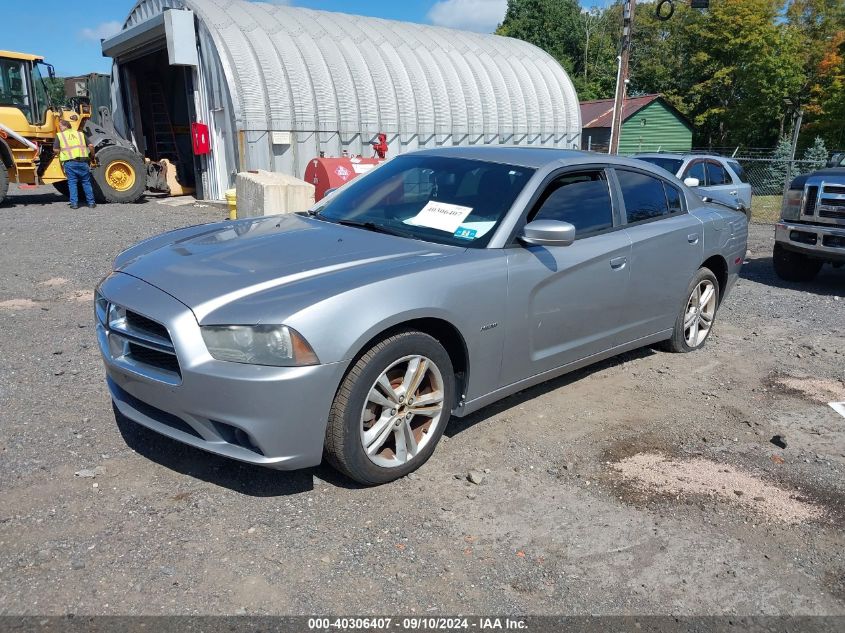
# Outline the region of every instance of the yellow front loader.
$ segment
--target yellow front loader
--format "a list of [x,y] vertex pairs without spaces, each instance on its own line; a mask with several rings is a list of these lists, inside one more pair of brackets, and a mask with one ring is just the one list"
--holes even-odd
[[114,129],[108,109],[100,108],[98,123],[93,121],[90,102],[85,98],[73,98],[68,107],[52,104],[40,69],[45,68],[50,77],[54,76],[53,68],[39,56],[0,50],[0,204],[5,200],[10,182],[28,185],[51,184],[66,195],[69,187],[53,144],[58,132],[60,119],[69,121],[73,129],[83,131],[95,150],[91,165],[95,195],[100,202],[134,202],[142,196],[147,186],[147,167],[143,157],[130,142],[122,138]]

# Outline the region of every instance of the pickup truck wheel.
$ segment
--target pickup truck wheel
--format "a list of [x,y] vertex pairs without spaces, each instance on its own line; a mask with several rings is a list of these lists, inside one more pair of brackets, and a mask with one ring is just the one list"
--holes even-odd
[[819,272],[823,264],[821,260],[814,259],[800,253],[786,249],[781,244],[775,243],[773,253],[773,263],[775,272],[778,277],[786,281],[795,282],[808,282],[815,278]]
[[0,160],[0,205],[4,202],[8,192],[9,180],[8,171],[5,165]]
[[436,339],[419,331],[403,331],[383,339],[364,353],[347,373],[336,395],[330,412],[326,435],[325,452],[327,460],[339,470],[357,482],[369,485],[386,483],[406,475],[423,465],[432,454],[449,419],[454,398],[455,379],[449,355]]
[[701,348],[711,333],[719,303],[720,290],[718,280],[712,271],[704,267],[699,269],[689,286],[683,306],[676,320],[672,336],[665,344],[667,351],[678,353],[690,352]]

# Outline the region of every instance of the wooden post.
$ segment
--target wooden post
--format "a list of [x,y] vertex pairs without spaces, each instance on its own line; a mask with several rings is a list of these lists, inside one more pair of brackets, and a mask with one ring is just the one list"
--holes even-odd
[[636,0],[625,0],[623,4],[623,28],[615,97],[609,149],[608,154],[618,154],[619,143],[623,120],[623,108],[627,87],[629,71],[629,65]]

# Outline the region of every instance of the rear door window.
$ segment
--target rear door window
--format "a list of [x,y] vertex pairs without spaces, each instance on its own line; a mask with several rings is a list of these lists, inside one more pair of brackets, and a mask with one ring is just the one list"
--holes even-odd
[[719,164],[715,162],[709,161],[706,163],[707,177],[707,186],[715,186],[728,184],[732,184],[732,179],[725,169]]
[[628,224],[646,221],[670,215],[670,206],[667,200],[667,194],[662,180],[642,173],[623,170],[616,171],[620,185],[625,206]]
[[603,170],[597,170],[564,175],[554,180],[547,188],[538,202],[533,213],[529,215],[528,220],[553,220],[571,223],[576,229],[576,236],[581,237],[612,228],[613,224],[613,210],[607,181]]
[[727,163],[742,183],[749,183],[749,181],[746,173],[742,166],[736,161],[728,161]]
[[677,188],[664,181],[663,184],[669,210],[670,213],[680,213],[683,209],[681,201],[681,193]]

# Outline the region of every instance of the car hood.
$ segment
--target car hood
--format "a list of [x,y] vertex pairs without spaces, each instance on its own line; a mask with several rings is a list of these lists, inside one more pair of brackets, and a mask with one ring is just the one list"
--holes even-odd
[[[286,286],[343,275],[344,283],[363,284],[398,267],[424,262],[428,264],[463,251],[459,248],[376,233],[362,229],[343,226],[299,215],[286,215],[194,227],[186,236],[180,232],[164,243],[155,239],[129,250],[116,261],[116,270],[139,278],[171,295],[193,310],[199,321],[221,307],[268,292],[278,292]],[[334,292],[343,291],[334,283],[328,283]]]

